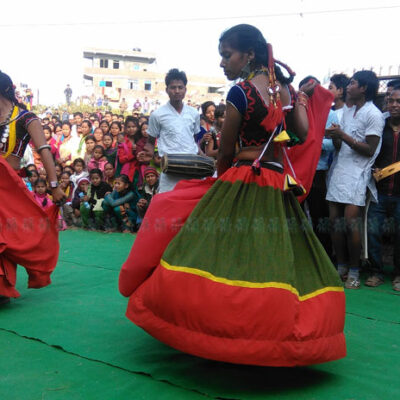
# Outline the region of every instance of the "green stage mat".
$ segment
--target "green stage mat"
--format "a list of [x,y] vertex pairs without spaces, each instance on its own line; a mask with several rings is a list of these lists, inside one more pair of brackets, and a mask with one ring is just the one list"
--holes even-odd
[[390,282],[376,289],[364,288],[357,291],[347,291],[346,335],[349,355],[343,360],[306,368],[275,368],[240,366],[209,361],[181,353],[162,344],[131,323],[124,315],[127,302],[118,292],[118,276],[120,267],[129,253],[134,237],[128,234],[104,234],[79,230],[60,232],[61,249],[58,266],[52,276],[53,284],[40,290],[26,290],[26,274],[23,269],[19,270],[17,286],[22,295],[7,306],[0,308],[0,400],[67,399],[193,399],[207,398],[230,399],[266,399],[276,395],[281,399],[400,399],[400,389],[397,385],[400,374],[400,294],[391,290]]

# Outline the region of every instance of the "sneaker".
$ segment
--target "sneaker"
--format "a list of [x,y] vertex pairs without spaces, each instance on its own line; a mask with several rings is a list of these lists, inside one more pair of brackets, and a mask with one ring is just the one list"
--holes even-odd
[[347,278],[345,283],[344,286],[347,289],[359,289],[360,287],[360,279],[349,275]]
[[394,291],[400,291],[400,276],[396,276],[392,282],[392,287]]
[[377,287],[383,284],[384,283],[384,279],[377,275],[372,275],[368,277],[364,284],[369,287]]

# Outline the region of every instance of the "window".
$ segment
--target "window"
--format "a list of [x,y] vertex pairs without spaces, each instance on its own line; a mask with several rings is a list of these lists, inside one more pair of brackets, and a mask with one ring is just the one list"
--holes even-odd
[[151,91],[151,81],[146,80],[144,86],[144,90],[149,91]]
[[113,69],[119,69],[119,61],[117,60],[113,60]]
[[112,87],[113,85],[112,86],[112,81],[106,81],[105,84],[106,87]]
[[108,68],[108,59],[100,59],[100,68]]
[[132,80],[129,80],[128,83],[129,89],[134,90],[138,90],[139,88],[139,81],[136,79]]

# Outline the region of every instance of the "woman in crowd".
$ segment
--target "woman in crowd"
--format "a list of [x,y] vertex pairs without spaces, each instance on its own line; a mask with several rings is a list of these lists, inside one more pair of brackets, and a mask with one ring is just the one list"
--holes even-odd
[[60,123],[56,123],[54,127],[54,137],[56,141],[56,145],[58,149],[63,140],[64,139],[63,135],[62,124]]
[[109,184],[112,188],[114,186],[115,178],[115,170],[113,164],[112,164],[109,162],[108,161],[105,165],[104,170],[104,178],[105,182]]
[[90,135],[92,134],[92,125],[90,121],[91,120],[83,120],[80,126],[80,133],[79,144],[76,153],[76,157],[83,158],[86,152],[86,138]]
[[58,161],[62,167],[68,166],[66,165],[71,165],[76,157],[76,153],[78,148],[79,143],[77,138],[71,135],[71,124],[65,120],[62,124],[62,130],[64,139],[60,145],[59,148],[60,157]]
[[205,101],[201,106],[202,113],[201,116],[201,129],[199,134],[195,135],[195,138],[197,142],[202,146],[204,142],[203,138],[205,133],[209,132],[213,125],[215,120],[215,103],[211,101]]
[[108,133],[110,128],[109,124],[107,120],[103,119],[100,123],[99,127],[102,129],[104,135]]
[[[275,61],[270,46],[256,27],[242,24],[232,28],[222,34],[219,44],[221,65],[228,79],[235,80],[241,77],[243,81],[232,87],[227,98],[226,118],[222,131],[218,162],[218,180],[210,178],[203,181],[182,181],[173,191],[155,196],[147,212],[129,257],[121,270],[119,285],[121,293],[131,297],[126,315],[138,325],[163,342],[185,352],[206,358],[233,363],[278,366],[306,365],[338,359],[345,355],[344,324],[344,293],[337,273],[312,230],[294,194],[303,192],[301,186],[296,183],[286,157],[286,143],[306,142],[307,132],[315,138],[314,128],[318,130],[319,140],[315,152],[320,153],[325,121],[308,122],[307,109],[312,109],[309,115],[322,115],[321,119],[326,119],[332,100],[331,94],[313,82],[308,82],[297,96]],[[296,171],[297,161],[291,164]]]
[[86,150],[83,157],[86,164],[86,166],[91,159],[92,159],[93,155],[93,151],[96,144],[95,139],[93,135],[87,135],[85,139],[85,146]]
[[226,106],[223,104],[217,106],[215,110],[215,120],[213,126],[210,130],[211,131],[204,134],[203,139],[203,150],[207,156],[212,157],[216,159],[218,155],[218,152],[221,135],[222,126],[225,118],[225,114]]
[[[50,147],[47,143],[40,123],[35,114],[27,111],[24,106],[17,100],[13,83],[9,76],[0,71],[0,196],[2,204],[0,208],[0,222],[12,221],[13,229],[1,229],[0,234],[0,287],[0,305],[9,302],[9,297],[18,297],[20,293],[15,289],[17,264],[25,266],[29,277],[28,287],[33,288],[39,288],[51,284],[50,275],[57,263],[59,246],[56,226],[57,216],[57,206],[44,211],[36,202],[33,197],[28,191],[24,182],[16,173],[20,168],[20,161],[31,139],[35,147],[41,156],[43,164],[48,174],[53,200],[57,203],[61,202],[65,197],[58,184]],[[26,217],[32,221],[32,225],[26,226]]]
[[110,126],[110,130],[109,131],[113,139],[113,145],[111,146],[116,147],[117,145],[118,139],[118,135],[122,132],[122,128],[121,123],[117,121],[113,121]]
[[104,135],[102,130],[100,129],[102,128],[95,128],[93,134],[94,137],[96,142],[96,145],[99,145],[104,146],[103,141],[103,139]]

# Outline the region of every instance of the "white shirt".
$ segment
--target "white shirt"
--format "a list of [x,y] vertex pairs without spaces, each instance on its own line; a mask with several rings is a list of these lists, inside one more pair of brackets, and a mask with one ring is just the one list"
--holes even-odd
[[[380,150],[381,144],[381,139],[380,141],[372,158],[360,154],[352,149],[346,143],[342,142],[340,150],[335,156],[328,179],[328,190],[326,200],[330,201],[361,206],[365,206],[366,192],[367,186],[371,191],[375,201],[377,197],[376,188],[373,180],[371,177],[371,169]],[[355,114],[356,106],[344,108],[341,125],[343,131],[357,141],[362,143],[366,143],[366,136],[377,136],[381,138],[384,126],[384,119],[382,114],[372,101],[367,101]]]
[[149,120],[148,134],[157,139],[158,152],[160,156],[167,154],[198,154],[198,147],[193,136],[200,132],[200,117],[196,110],[190,106],[184,105],[181,113],[178,113],[174,107],[168,102],[152,113]]

